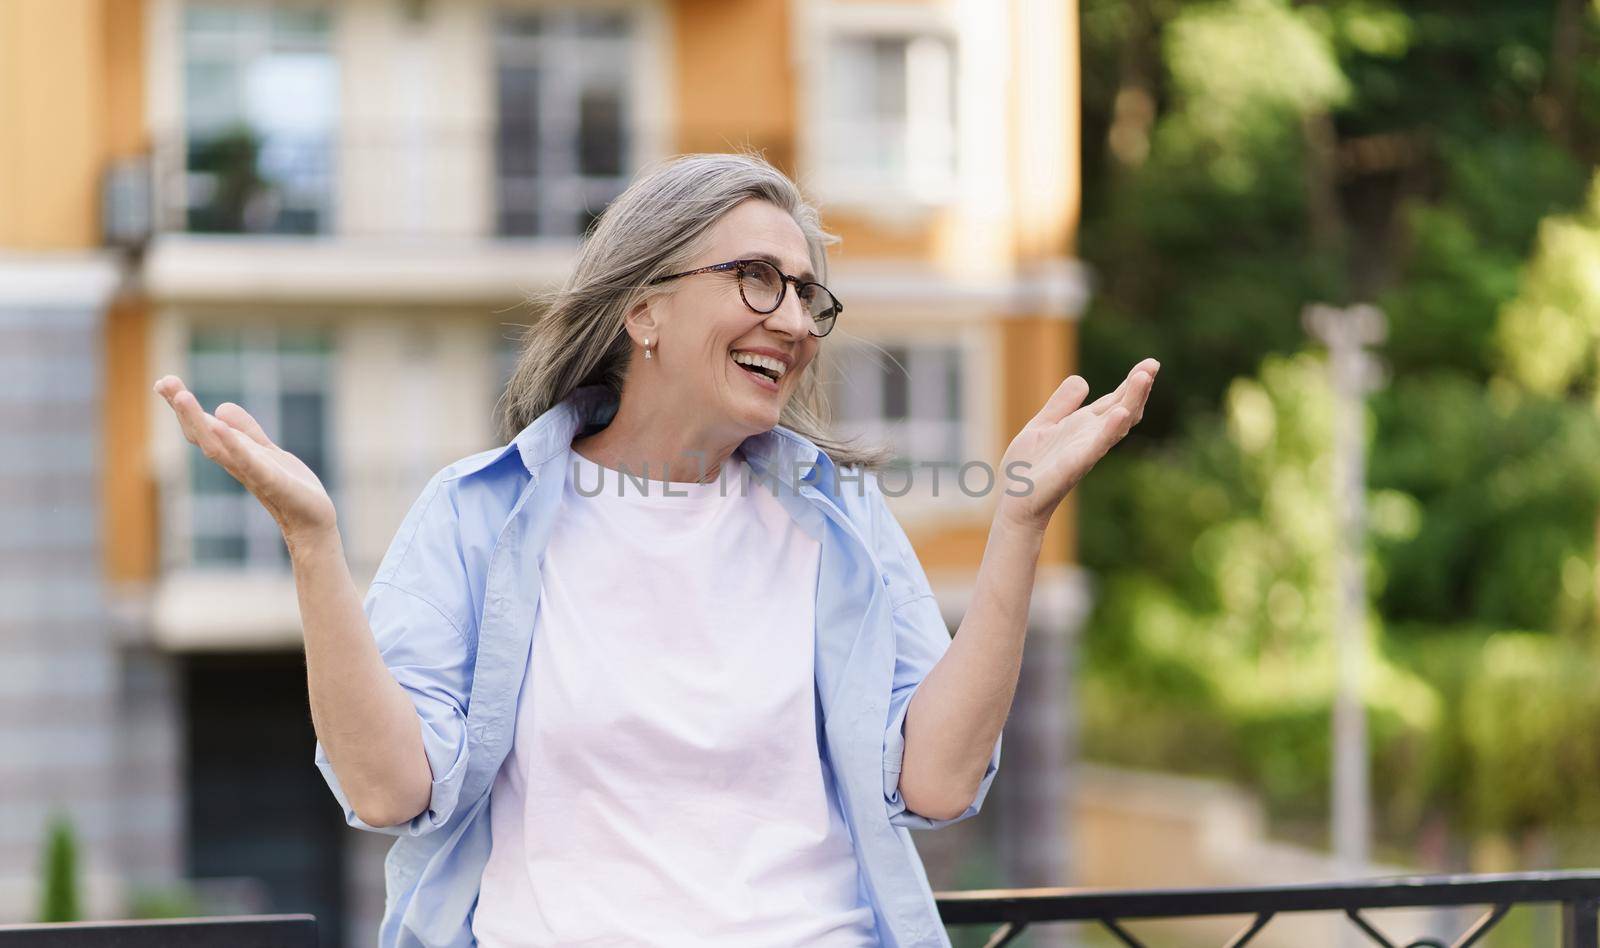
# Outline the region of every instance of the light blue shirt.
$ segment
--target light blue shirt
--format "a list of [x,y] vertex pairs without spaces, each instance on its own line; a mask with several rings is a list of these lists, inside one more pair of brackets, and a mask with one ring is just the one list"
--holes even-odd
[[[488,803],[494,778],[510,750],[540,590],[540,565],[568,471],[561,461],[580,430],[610,421],[617,396],[597,385],[581,389],[528,425],[508,444],[459,461],[433,477],[408,512],[375,575],[363,605],[384,662],[416,705],[433,780],[428,808],[405,824],[375,828],[356,817],[319,741],[314,758],[352,826],[398,837],[386,860],[386,908],[380,930],[380,948],[467,946],[474,944],[470,925],[491,843]],[[949,820],[930,820],[907,809],[898,788],[904,745],[904,720],[912,695],[952,641],[925,575],[871,475],[840,469],[809,440],[780,426],[741,444],[747,462],[799,524],[821,542],[815,614],[815,679],[822,726],[818,742],[852,837],[863,889],[884,947],[949,945],[909,828],[936,828],[976,815],[997,771],[1001,746],[998,738],[974,800],[965,812]]]

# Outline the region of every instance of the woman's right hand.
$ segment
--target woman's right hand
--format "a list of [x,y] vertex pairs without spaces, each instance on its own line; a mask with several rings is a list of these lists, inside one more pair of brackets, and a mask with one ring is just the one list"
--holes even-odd
[[177,376],[165,375],[154,384],[154,391],[164,397],[175,412],[186,439],[200,448],[205,457],[219,465],[245,487],[275,519],[288,542],[303,536],[313,536],[336,528],[337,518],[332,500],[319,479],[302,460],[275,445],[252,416],[239,405],[229,402],[220,403],[213,414],[205,412],[196,398]]

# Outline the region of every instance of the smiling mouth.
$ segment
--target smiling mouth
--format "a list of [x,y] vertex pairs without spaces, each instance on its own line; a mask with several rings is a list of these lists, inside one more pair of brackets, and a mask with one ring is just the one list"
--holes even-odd
[[787,366],[778,359],[741,351],[735,351],[730,355],[735,364],[745,371],[760,378],[773,383],[779,382],[787,371]]

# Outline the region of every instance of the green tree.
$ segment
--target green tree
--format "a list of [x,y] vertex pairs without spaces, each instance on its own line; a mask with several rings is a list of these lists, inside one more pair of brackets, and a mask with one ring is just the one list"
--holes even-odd
[[[1249,781],[1281,815],[1315,817],[1325,812],[1329,774],[1328,724],[1334,693],[1333,603],[1336,534],[1330,465],[1332,397],[1323,360],[1310,355],[1267,358],[1257,378],[1239,379],[1230,387],[1221,428],[1163,456],[1160,464],[1139,463],[1134,488],[1118,498],[1116,522],[1097,525],[1139,536],[1165,537],[1171,556],[1156,567],[1169,570],[1167,583],[1133,568],[1116,571],[1102,590],[1090,631],[1088,671],[1084,682],[1087,748],[1095,755],[1131,764],[1208,770]],[[1428,742],[1439,723],[1438,697],[1430,687],[1377,650],[1365,690],[1389,821],[1410,827],[1430,784],[1410,778],[1425,768]],[[1404,532],[1416,518],[1408,498],[1385,491],[1369,500],[1380,528]],[[1380,621],[1372,615],[1367,632],[1376,645]],[[1152,477],[1161,489],[1149,491],[1143,477]]]
[[[1597,819],[1574,802],[1588,771],[1557,754],[1528,754],[1511,744],[1525,727],[1540,747],[1582,746],[1597,725],[1569,669],[1594,662],[1596,527],[1600,506],[1600,198],[1583,195],[1600,150],[1600,15],[1584,0],[1275,3],[1271,0],[1083,0],[1085,214],[1081,250],[1099,277],[1082,333],[1083,372],[1099,385],[1136,357],[1155,354],[1167,369],[1140,431],[1081,488],[1081,556],[1100,581],[1083,680],[1088,752],[1114,760],[1231,774],[1264,789],[1277,812],[1313,814],[1324,805],[1326,760],[1326,654],[1327,529],[1316,370],[1302,365],[1299,311],[1307,301],[1377,300],[1391,319],[1383,354],[1394,382],[1372,398],[1369,486],[1375,692],[1373,739],[1387,831],[1404,836],[1426,818],[1474,832],[1513,832],[1535,820]],[[1497,716],[1522,688],[1540,689],[1541,699]]]

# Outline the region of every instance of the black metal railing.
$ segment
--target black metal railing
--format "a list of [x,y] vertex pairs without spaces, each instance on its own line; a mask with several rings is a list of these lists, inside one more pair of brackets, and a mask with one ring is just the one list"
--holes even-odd
[[[1015,939],[1031,924],[1073,922],[1099,925],[1129,948],[1145,948],[1145,943],[1128,930],[1126,922],[1141,920],[1249,916],[1249,920],[1223,947],[1244,948],[1280,914],[1340,913],[1377,948],[1403,948],[1365,913],[1381,909],[1484,907],[1482,915],[1449,941],[1427,936],[1404,942],[1406,948],[1470,948],[1497,925],[1514,906],[1559,905],[1562,915],[1560,948],[1600,948],[1600,872],[1583,871],[1464,876],[1403,877],[1310,885],[1149,890],[1023,889],[940,892],[935,896],[945,925],[998,924],[986,947],[997,948]],[[89,923],[0,926],[0,948],[206,948],[225,945],[235,948],[316,948],[316,922],[310,914]]]
[[1224,946],[1228,948],[1244,948],[1279,915],[1294,913],[1340,913],[1377,948],[1400,948],[1367,913],[1376,909],[1485,906],[1483,914],[1449,942],[1428,936],[1402,943],[1408,948],[1469,948],[1496,926],[1515,905],[1556,905],[1562,909],[1560,948],[1600,948],[1600,872],[1583,871],[1463,876],[1403,877],[1311,885],[1126,891],[1069,889],[980,890],[936,893],[938,905],[945,925],[999,924],[986,945],[995,948],[1011,941],[1031,924],[1062,922],[1097,924],[1130,948],[1145,948],[1145,943],[1129,931],[1125,923],[1134,920],[1247,916],[1251,919]]
[[317,948],[318,940],[315,918],[307,914],[64,923],[29,925],[0,925],[0,948],[223,948]]

